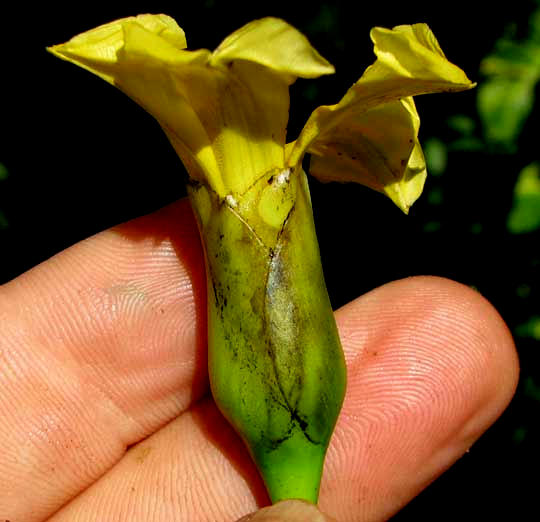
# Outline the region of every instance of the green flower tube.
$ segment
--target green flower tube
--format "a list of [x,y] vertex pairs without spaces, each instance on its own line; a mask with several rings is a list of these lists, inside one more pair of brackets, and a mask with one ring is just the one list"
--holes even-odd
[[213,396],[220,410],[242,438],[260,472],[273,502],[292,497],[317,502],[324,459],[343,401],[346,385],[345,363],[322,272],[307,181],[301,165],[305,153],[311,153],[310,173],[322,181],[360,182],[388,196],[406,213],[421,193],[427,172],[418,138],[419,120],[412,96],[429,92],[458,91],[474,87],[461,70],[447,60],[426,24],[371,30],[377,60],[335,105],[316,108],[295,142],[285,143],[289,106],[288,86],[298,77],[312,78],[335,71],[318,53],[303,35],[281,19],[266,18],[249,23],[225,39],[215,51],[188,51],[183,30],[166,15],[140,15],[106,24],[49,49],[54,54],[85,68],[124,91],[157,119],[189,173],[188,194],[197,219],[205,254],[207,278],[209,377]]
[[316,502],[325,453],[344,398],[346,375],[344,360],[334,318],[323,279],[305,173],[286,170],[269,174],[260,180],[239,201],[221,200],[201,185],[190,188],[190,198],[197,215],[206,253],[208,283],[209,371],[213,395],[220,409],[245,441],[264,479],[273,501],[288,498],[301,498]]

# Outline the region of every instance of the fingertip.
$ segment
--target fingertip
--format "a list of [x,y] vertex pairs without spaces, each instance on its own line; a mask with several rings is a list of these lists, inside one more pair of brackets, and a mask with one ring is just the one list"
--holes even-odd
[[415,277],[408,280],[417,296],[424,297],[433,308],[433,319],[440,318],[448,331],[454,331],[454,345],[450,348],[456,348],[460,346],[462,350],[474,352],[479,376],[482,381],[486,404],[491,406],[491,413],[496,416],[502,412],[514,395],[519,377],[519,362],[513,338],[507,325],[493,304],[475,288],[442,277]]
[[467,451],[480,436],[501,414],[511,400],[517,386],[519,367],[515,347],[508,328],[494,307],[476,290],[447,279],[435,277],[414,277],[389,283],[372,291],[337,311],[336,316],[348,364],[348,390],[341,416],[329,451],[321,495],[321,505],[333,514],[338,514],[345,519],[360,508],[353,499],[362,498],[361,514],[367,518],[388,518],[424,488]]
[[430,276],[415,276],[386,284],[349,303],[336,312],[336,316],[346,355],[350,364],[369,355],[365,350],[390,332],[397,332],[396,337],[403,338],[405,329],[409,331],[409,337],[416,337],[422,343],[422,337],[439,337],[444,340],[449,336],[450,340],[449,350],[456,348],[467,351],[476,358],[476,364],[484,380],[486,393],[500,405],[506,405],[514,394],[519,379],[519,361],[512,336],[505,322],[493,305],[476,289],[446,278]]
[[482,433],[498,418],[507,407],[515,393],[518,384],[520,371],[517,350],[511,333],[506,323],[493,304],[476,289],[443,278],[428,278],[441,288],[441,293],[449,303],[449,313],[454,315],[453,325],[455,330],[460,331],[464,351],[468,346],[476,357],[478,380],[483,385],[478,388],[484,393],[472,427],[473,442],[478,436],[475,431]]

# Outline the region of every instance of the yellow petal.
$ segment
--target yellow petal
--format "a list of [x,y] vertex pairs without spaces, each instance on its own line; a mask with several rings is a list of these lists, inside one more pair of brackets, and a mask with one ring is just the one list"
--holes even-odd
[[310,149],[311,154],[310,173],[321,181],[355,182],[363,184],[387,195],[406,213],[422,191],[426,176],[425,162],[417,136],[420,121],[412,97],[401,100],[385,103],[363,113],[347,113],[338,126],[333,129],[330,140],[316,140]]
[[[436,92],[448,92],[465,90],[474,86],[461,69],[447,60],[438,42],[429,27],[425,24],[408,25],[398,26],[391,30],[383,28],[374,28],[371,32],[371,38],[375,46],[374,51],[378,58],[374,65],[366,70],[361,82],[367,86],[371,83],[386,86],[387,94],[394,98]],[[355,88],[360,88],[360,81]]]
[[201,81],[205,86],[204,66],[211,52],[207,50],[192,52],[184,50],[186,43],[184,32],[173,19],[164,15],[142,15],[118,20],[78,35],[66,43],[48,48],[55,55],[82,67],[99,76],[123,91],[136,101],[155,117],[166,132],[185,164],[193,165],[192,170],[202,176],[212,176],[217,190],[223,189],[218,166],[205,129],[190,102],[185,96],[184,81],[179,73],[198,68]]
[[140,15],[135,17],[129,17],[108,23],[76,36],[66,43],[49,47],[50,52],[61,58],[74,63],[98,75],[110,83],[114,83],[114,74],[108,74],[108,68],[118,63],[117,53],[124,47],[126,41],[125,32],[132,28],[146,29],[148,35],[157,36],[149,46],[148,53],[156,53],[156,47],[162,47],[166,42],[169,46],[168,53],[183,49],[187,46],[184,32],[173,19],[165,15]]
[[304,35],[281,19],[270,17],[266,17],[249,23],[233,33],[224,40],[214,52],[211,59],[211,64],[215,66],[224,66],[235,60],[244,60],[260,64],[282,75],[287,79],[288,83],[292,83],[296,77],[313,78],[326,74],[334,74],[334,67],[323,58],[311,45]]
[[310,173],[322,180],[358,182],[385,193],[405,212],[421,193],[426,173],[418,138],[419,120],[411,96],[425,93],[460,91],[474,87],[463,71],[446,59],[428,25],[418,24],[411,26],[399,26],[391,30],[379,28],[372,29],[371,36],[375,45],[376,61],[336,105],[320,107],[313,112],[287,157],[287,164],[292,165],[300,161],[306,150],[314,154]]

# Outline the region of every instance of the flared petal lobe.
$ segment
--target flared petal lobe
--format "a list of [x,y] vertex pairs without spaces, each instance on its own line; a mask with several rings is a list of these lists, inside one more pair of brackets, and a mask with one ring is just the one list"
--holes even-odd
[[212,65],[227,64],[234,60],[244,60],[260,64],[280,74],[291,83],[298,77],[307,78],[315,78],[325,74],[331,74],[335,72],[334,67],[325,60],[311,45],[305,36],[281,19],[268,17],[251,22],[233,33],[222,42],[214,52],[211,60]]
[[[383,104],[360,115],[343,119],[332,131],[331,140],[316,140],[310,149],[311,154],[310,173],[320,181],[357,182],[387,195],[405,214],[421,192],[427,175],[423,154],[417,136],[420,122],[412,96],[400,100]],[[389,126],[383,122],[392,122]]]
[[174,20],[164,15],[143,15],[122,19],[79,35],[63,45],[53,46],[49,50],[58,56],[83,67],[118,87],[136,101],[157,119],[186,166],[191,177],[206,184],[221,197],[231,193],[242,194],[265,173],[284,167],[284,148],[289,105],[288,85],[297,77],[312,77],[333,72],[333,67],[316,52],[302,34],[281,20],[273,18],[265,18],[248,24],[231,35],[212,53],[207,50],[187,51],[184,33]]
[[321,106],[313,112],[288,156],[287,164],[296,164],[306,151],[312,153],[310,173],[323,181],[358,182],[386,194],[406,213],[422,191],[426,175],[425,163],[418,139],[419,121],[412,96],[426,93],[460,91],[474,87],[463,71],[447,60],[429,27],[423,23],[410,26],[399,26],[393,29],[374,28],[371,33],[377,60],[349,90],[338,104],[331,106]]

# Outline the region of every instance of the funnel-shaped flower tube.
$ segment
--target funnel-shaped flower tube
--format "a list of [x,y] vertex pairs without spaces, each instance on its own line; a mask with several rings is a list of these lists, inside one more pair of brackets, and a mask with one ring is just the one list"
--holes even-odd
[[187,51],[185,36],[174,20],[164,15],[144,15],[119,20],[77,36],[65,44],[48,48],[55,55],[84,67],[124,91],[157,119],[189,172],[188,193],[197,218],[205,253],[208,288],[208,339],[210,384],[217,406],[244,440],[265,482],[272,501],[295,497],[317,502],[324,457],[344,398],[346,377],[344,359],[322,272],[307,182],[301,166],[305,152],[312,153],[311,173],[324,181],[355,181],[387,194],[405,213],[422,191],[426,170],[418,138],[419,119],[411,96],[429,92],[464,90],[473,86],[461,70],[447,61],[428,27],[423,24],[371,31],[378,59],[337,105],[316,108],[296,142],[285,144],[289,104],[288,86],[298,77],[312,78],[333,72],[333,67],[319,55],[303,35],[281,19],[269,18],[253,21],[226,38],[216,50]]

